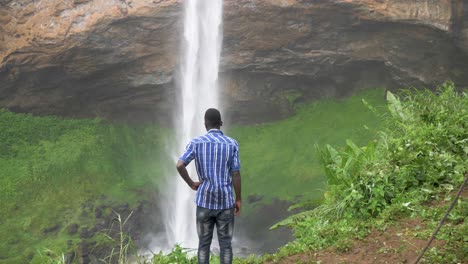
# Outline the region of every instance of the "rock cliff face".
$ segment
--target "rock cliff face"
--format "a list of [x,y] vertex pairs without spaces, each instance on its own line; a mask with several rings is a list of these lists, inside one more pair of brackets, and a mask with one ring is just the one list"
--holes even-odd
[[[231,121],[244,123],[261,122],[291,115],[291,102],[297,100],[306,101],[324,97],[349,95],[356,90],[379,86],[391,89],[403,86],[432,86],[450,78],[460,87],[468,87],[468,3],[459,0],[224,0],[224,33],[221,76],[226,112]],[[51,0],[0,0],[0,106],[16,111],[77,117],[91,117],[98,116],[115,120],[167,122],[175,109],[178,93],[177,88],[183,19],[183,1],[169,0],[77,0],[70,1]]]

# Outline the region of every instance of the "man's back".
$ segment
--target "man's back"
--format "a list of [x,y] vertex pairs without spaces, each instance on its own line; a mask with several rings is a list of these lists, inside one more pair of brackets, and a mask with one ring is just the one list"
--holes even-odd
[[223,209],[232,208],[234,204],[234,200],[232,188],[232,181],[231,172],[240,170],[238,143],[233,139],[224,135],[219,129],[210,129],[206,135],[200,136],[192,140],[189,144],[185,153],[180,159],[186,164],[195,158],[195,164],[200,181],[202,182],[197,191],[196,204],[201,207],[211,209]]

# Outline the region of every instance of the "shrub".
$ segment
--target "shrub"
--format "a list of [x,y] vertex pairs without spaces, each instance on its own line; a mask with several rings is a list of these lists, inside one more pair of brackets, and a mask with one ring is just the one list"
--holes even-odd
[[402,92],[399,98],[388,91],[387,98],[390,115],[383,116],[386,121],[386,129],[380,133],[380,138],[364,147],[359,147],[349,140],[345,149],[339,151],[329,146],[321,150],[321,155],[328,180],[329,189],[328,194],[328,204],[335,207],[335,217],[358,217],[362,218],[375,217],[387,207],[397,195],[418,188],[432,189],[444,185],[458,185],[463,179],[463,175],[467,170],[468,138],[468,131],[466,127],[468,118],[468,100],[465,93],[461,94],[457,93],[452,83],[446,83],[440,87],[436,93],[426,90],[407,90]]
[[[405,90],[396,95],[389,92],[387,96],[389,113],[379,115],[386,122],[377,139],[360,148],[349,139],[345,148],[338,150],[329,145],[318,149],[327,178],[328,187],[323,204],[316,209],[291,216],[273,227],[284,225],[292,226],[295,230],[296,242],[288,246],[293,251],[298,248],[323,248],[333,244],[338,245],[359,230],[366,232],[369,220],[373,219],[389,208],[394,212],[406,210],[410,204],[420,204],[440,192],[456,188],[463,180],[464,173],[468,170],[468,100],[466,92],[458,93],[452,83],[448,82],[439,87],[435,93],[428,90]],[[354,231],[349,225],[362,225]],[[407,199],[413,199],[408,202],[401,202]],[[352,224],[346,223],[351,220]]]

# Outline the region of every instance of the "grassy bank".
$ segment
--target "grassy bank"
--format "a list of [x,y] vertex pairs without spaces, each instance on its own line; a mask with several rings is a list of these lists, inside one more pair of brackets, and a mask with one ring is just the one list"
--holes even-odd
[[155,188],[155,182],[161,177],[167,162],[161,151],[164,147],[163,138],[167,135],[167,131],[153,126],[130,127],[122,125],[112,125],[100,120],[77,120],[52,117],[36,117],[24,114],[16,114],[2,110],[0,114],[0,168],[1,208],[0,231],[2,238],[0,242],[0,263],[28,263],[31,259],[38,264],[42,261],[38,259],[38,250],[49,248],[57,252],[66,252],[69,239],[75,246],[80,240],[79,235],[68,235],[67,226],[78,223],[82,227],[93,226],[94,215],[83,217],[81,208],[87,202],[105,199],[114,203],[127,203],[131,206],[140,198],[135,190],[143,188]]
[[311,104],[297,106],[297,113],[291,118],[269,124],[233,128],[230,132],[239,142],[241,150],[242,173],[245,194],[263,197],[262,202],[268,202],[275,198],[294,201],[316,199],[322,199],[326,180],[315,146],[324,146],[328,144],[336,146],[342,146],[348,138],[362,144],[375,137],[375,130],[381,125],[381,120],[361,102],[363,98],[378,109],[383,110],[385,103],[383,89],[375,89],[362,92],[354,96],[340,100],[328,100],[315,102]]
[[[427,91],[402,91],[397,98],[389,93],[388,100],[389,113],[382,116],[385,124],[377,139],[361,147],[349,140],[346,148],[336,148],[329,145],[323,148],[321,156],[327,178],[328,186],[324,203],[319,207],[311,211],[307,211],[287,219],[280,224],[294,228],[296,240],[285,247],[271,259],[288,263],[293,260],[281,257],[306,251],[310,261],[323,261],[331,264],[331,258],[327,260],[314,257],[313,253],[326,249],[333,255],[355,251],[357,247],[363,248],[367,245],[357,241],[365,241],[371,245],[382,239],[378,235],[388,231],[388,237],[392,236],[397,245],[388,246],[384,243],[370,252],[374,256],[384,257],[387,251],[392,252],[390,261],[396,263],[412,262],[416,256],[437,225],[453,199],[468,170],[468,98],[466,93],[461,94],[456,92],[453,84],[448,83],[441,86],[437,92]],[[466,263],[468,249],[466,244],[468,205],[465,192],[449,215],[434,244],[424,257],[421,263]]]

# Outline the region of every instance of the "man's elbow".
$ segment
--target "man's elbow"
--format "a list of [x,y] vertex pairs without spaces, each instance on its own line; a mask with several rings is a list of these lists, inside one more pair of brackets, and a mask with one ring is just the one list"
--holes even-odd
[[241,177],[240,172],[241,171],[233,171],[232,173],[232,177],[235,178],[240,178]]
[[178,161],[176,165],[177,170],[179,170],[186,167],[185,163],[183,161],[179,160]]

